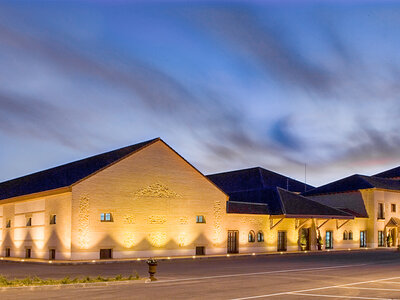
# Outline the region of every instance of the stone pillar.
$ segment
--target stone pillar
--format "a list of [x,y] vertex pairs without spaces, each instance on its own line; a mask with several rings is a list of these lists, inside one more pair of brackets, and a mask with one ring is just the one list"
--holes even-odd
[[313,219],[311,220],[310,237],[310,250],[312,251],[316,251],[317,249],[317,231],[315,221],[315,219]]

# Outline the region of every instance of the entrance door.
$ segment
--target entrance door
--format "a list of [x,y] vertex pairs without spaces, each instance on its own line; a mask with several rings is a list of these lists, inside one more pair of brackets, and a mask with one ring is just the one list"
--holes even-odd
[[228,231],[227,248],[227,252],[230,253],[234,254],[235,253],[239,253],[238,240],[239,233],[238,231],[230,230]]
[[286,231],[278,231],[278,240],[277,251],[286,251],[287,249],[287,244]]
[[362,248],[367,247],[366,235],[366,231],[360,231],[360,247]]
[[326,235],[325,248],[328,249],[333,249],[333,235],[332,231],[326,231]]
[[304,243],[303,242],[307,243],[304,245],[306,245],[304,250],[310,251],[310,237],[309,239],[310,232],[310,228],[301,228],[299,235],[300,240],[300,244]]

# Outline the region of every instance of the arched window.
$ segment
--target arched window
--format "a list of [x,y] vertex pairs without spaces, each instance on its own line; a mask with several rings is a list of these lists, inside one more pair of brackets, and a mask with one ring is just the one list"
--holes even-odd
[[257,234],[257,241],[259,242],[263,242],[264,240],[264,235],[262,231],[259,231]]
[[349,231],[348,239],[351,240],[353,240],[353,235],[352,231]]
[[248,235],[248,242],[255,242],[255,235],[254,231],[250,231]]
[[343,233],[343,240],[348,240],[348,233],[349,232],[345,231]]

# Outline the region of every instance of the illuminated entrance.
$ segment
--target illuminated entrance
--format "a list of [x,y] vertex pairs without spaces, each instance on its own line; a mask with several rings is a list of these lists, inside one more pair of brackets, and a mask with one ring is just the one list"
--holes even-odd
[[239,253],[239,249],[238,240],[239,233],[238,231],[230,230],[228,231],[227,248],[227,252],[230,253],[234,254],[235,253]]

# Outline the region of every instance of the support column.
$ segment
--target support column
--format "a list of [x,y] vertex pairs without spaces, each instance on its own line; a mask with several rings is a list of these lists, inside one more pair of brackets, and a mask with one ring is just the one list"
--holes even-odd
[[312,251],[316,251],[317,249],[317,231],[315,221],[315,219],[312,219],[310,231],[310,250]]

